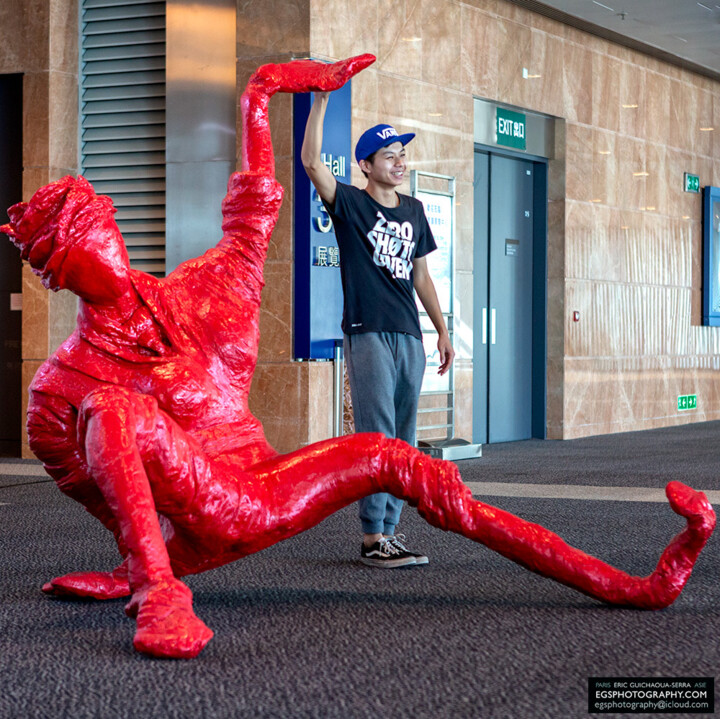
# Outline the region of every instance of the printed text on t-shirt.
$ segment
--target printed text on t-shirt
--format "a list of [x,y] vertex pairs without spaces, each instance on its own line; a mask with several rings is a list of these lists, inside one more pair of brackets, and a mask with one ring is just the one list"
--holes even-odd
[[413,228],[411,223],[406,221],[401,224],[397,222],[389,222],[378,209],[376,224],[367,236],[374,249],[373,259],[376,265],[387,268],[395,278],[409,280],[411,276],[413,251],[415,246],[413,239]]

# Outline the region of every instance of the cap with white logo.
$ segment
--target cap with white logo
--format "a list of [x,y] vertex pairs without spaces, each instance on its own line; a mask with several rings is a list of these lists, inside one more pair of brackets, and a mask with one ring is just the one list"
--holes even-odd
[[379,124],[369,129],[363,133],[356,144],[355,153],[355,157],[358,164],[361,160],[366,159],[380,149],[396,142],[400,142],[404,146],[415,137],[415,133],[408,133],[400,135],[391,125],[385,124]]

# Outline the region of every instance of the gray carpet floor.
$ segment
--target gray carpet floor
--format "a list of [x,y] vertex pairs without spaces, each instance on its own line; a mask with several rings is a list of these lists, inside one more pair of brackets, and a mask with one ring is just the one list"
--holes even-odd
[[[29,475],[2,471],[19,460],[1,460],[0,467],[0,717],[6,719],[45,717],[338,717],[587,718],[587,683],[590,676],[669,677],[717,677],[720,672],[720,532],[711,538],[683,594],[669,609],[654,613],[608,607],[525,570],[479,545],[428,526],[412,509],[404,510],[402,530],[432,558],[428,566],[390,571],[367,569],[358,563],[359,537],[354,507],[346,508],[307,533],[236,563],[186,580],[194,593],[196,611],[217,635],[195,661],[162,661],[140,656],[132,650],[133,623],[123,613],[124,601],[82,602],[56,600],[41,595],[39,587],[52,576],[80,569],[110,569],[117,557],[110,536],[77,504],[61,495],[52,483]],[[704,489],[720,489],[717,458],[720,422],[562,442],[531,441],[485,447],[483,458],[458,463],[466,481],[660,487],[673,478]],[[684,526],[665,503],[482,497],[486,501],[551,528],[570,543],[635,575],[650,574],[666,542]]]

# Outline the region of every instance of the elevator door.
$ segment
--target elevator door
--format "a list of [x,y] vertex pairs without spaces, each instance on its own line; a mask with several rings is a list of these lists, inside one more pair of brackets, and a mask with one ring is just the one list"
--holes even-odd
[[533,315],[534,251],[536,227],[534,223],[534,176],[537,162],[476,151],[475,162],[474,349],[474,441],[491,443],[527,439],[533,436],[533,357],[534,328]]

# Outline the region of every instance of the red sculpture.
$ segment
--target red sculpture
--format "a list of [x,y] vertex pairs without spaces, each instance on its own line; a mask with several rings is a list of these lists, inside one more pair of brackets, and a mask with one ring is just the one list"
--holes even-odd
[[191,592],[178,577],[220,566],[310,528],[330,514],[368,494],[383,491],[407,499],[429,523],[476,540],[532,570],[606,602],[645,608],[666,607],[678,596],[715,524],[715,514],[704,495],[674,481],[666,489],[673,510],[687,518],[687,527],[666,548],[655,571],[647,578],[632,577],[571,547],[550,531],[473,499],[454,464],[429,458],[403,442],[374,433],[324,441],[282,456],[267,443],[260,423],[248,410],[248,393],[257,358],[259,310],[266,250],[282,198],[282,188],[274,178],[274,161],[267,115],[269,99],[276,92],[335,90],[375,58],[365,55],[332,65],[303,61],[261,67],[250,80],[242,99],[243,143],[241,172],[232,175],[223,205],[223,240],[201,257],[183,264],[163,280],[131,269],[109,197],[97,196],[87,180],[66,177],[38,190],[30,201],[9,209],[10,224],[2,226],[48,289],[68,288],[80,298],[76,331],[38,371],[32,384],[28,416],[29,444],[63,492],[80,502],[115,535],[123,561],[113,572],[78,572],[54,579],[42,589],[51,594],[102,599],[133,595],[125,611],[136,619],[135,649],[158,657],[194,657],[213,634],[193,612]]

